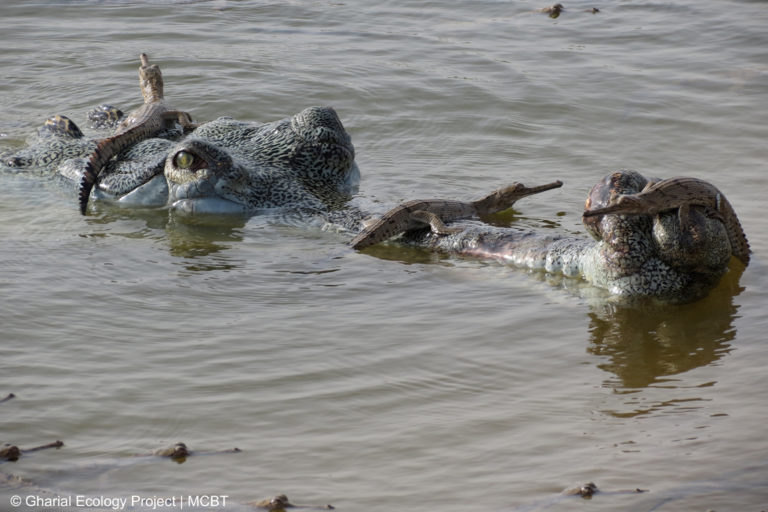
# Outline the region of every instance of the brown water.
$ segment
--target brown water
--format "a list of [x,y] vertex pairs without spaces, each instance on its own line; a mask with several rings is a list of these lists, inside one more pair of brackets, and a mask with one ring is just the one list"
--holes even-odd
[[[364,255],[347,250],[344,236],[261,216],[236,225],[198,226],[177,223],[165,213],[104,209],[86,218],[79,216],[73,196],[36,177],[0,175],[0,397],[13,391],[18,397],[0,405],[0,440],[26,447],[61,439],[66,446],[0,464],[0,474],[21,476],[31,485],[0,481],[0,510],[62,510],[26,504],[27,497],[131,497],[227,495],[228,503],[200,510],[246,510],[243,502],[285,492],[297,503],[332,504],[342,511],[442,510],[759,511],[768,508],[767,379],[768,223],[764,210],[768,178],[768,9],[763,2],[718,1],[571,3],[557,20],[532,12],[540,3],[484,0],[473,2],[43,2],[0,5],[0,147],[17,149],[46,117],[57,112],[81,121],[88,108],[106,101],[129,109],[141,102],[135,77],[138,53],[146,52],[163,68],[169,102],[205,120],[226,114],[244,120],[275,121],[311,105],[333,104],[353,137],[363,178],[357,204],[379,213],[403,200],[424,197],[474,198],[511,181],[534,183],[563,179],[564,188],[520,202],[508,223],[581,234],[580,215],[587,190],[607,172],[629,167],[650,176],[692,175],[715,182],[735,207],[753,247],[753,262],[741,273],[737,266],[708,298],[692,305],[652,310],[618,308],[589,286],[488,262],[433,255],[392,245]],[[243,453],[190,458],[183,464],[133,456],[180,441],[199,451],[239,447]],[[589,481],[607,491],[642,488],[648,493],[557,499],[559,491]],[[12,509],[12,495],[25,501]]]

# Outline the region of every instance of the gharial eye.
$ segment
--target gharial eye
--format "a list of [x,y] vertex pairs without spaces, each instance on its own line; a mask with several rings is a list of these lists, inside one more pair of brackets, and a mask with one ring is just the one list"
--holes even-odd
[[195,163],[196,157],[192,153],[182,150],[175,155],[173,159],[173,163],[175,167],[183,169],[191,169]]

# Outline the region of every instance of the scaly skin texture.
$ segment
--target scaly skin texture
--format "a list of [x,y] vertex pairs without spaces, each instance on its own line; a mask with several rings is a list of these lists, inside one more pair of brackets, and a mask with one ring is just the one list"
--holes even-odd
[[[722,221],[692,210],[687,225],[682,228],[675,212],[664,211],[654,215],[635,215],[629,216],[608,214],[585,217],[585,226],[594,239],[544,234],[528,230],[482,226],[470,226],[457,233],[442,236],[416,231],[406,234],[406,240],[413,244],[444,252],[451,252],[476,257],[501,260],[519,266],[582,279],[596,286],[607,289],[614,296],[628,298],[651,298],[673,303],[690,302],[703,297],[715,286],[725,272],[732,254],[727,229]],[[594,209],[605,207],[615,197],[640,192],[649,181],[635,171],[620,171],[607,176],[590,191],[588,203]],[[694,233],[694,237],[687,236],[684,230]]]
[[[203,125],[171,149],[165,163],[164,174],[169,188],[168,201],[172,209],[183,214],[249,214],[265,208],[276,208],[322,215],[343,209],[358,185],[359,172],[354,162],[354,148],[335,111],[329,107],[310,107],[291,118],[267,124],[246,123],[224,118]],[[357,218],[349,218],[350,223],[356,225]]]
[[[310,107],[291,117],[270,123],[246,122],[223,118],[205,123],[179,142],[163,138],[148,138],[126,149],[108,163],[97,179],[93,197],[129,205],[164,206],[183,214],[206,213],[222,213],[249,215],[266,208],[279,208],[328,217],[354,231],[363,214],[344,215],[340,213],[357,188],[359,171],[354,161],[355,150],[336,112],[331,107]],[[31,146],[1,160],[15,172],[37,172],[47,175],[58,175],[74,182],[82,181],[86,159],[95,147],[93,141],[72,136],[68,133],[52,133]],[[190,158],[176,158],[181,153]]]
[[[156,109],[162,110],[162,83],[157,68],[145,64],[142,71],[157,72],[155,81],[142,85],[147,109],[128,117],[115,136],[94,141],[87,139],[72,121],[62,116],[53,116],[40,130],[38,143],[11,155],[3,155],[0,164],[17,172],[38,172],[44,175],[58,175],[80,184],[81,207],[88,198],[86,189],[95,184],[93,196],[131,206],[166,206],[182,214],[226,214],[249,215],[266,208],[277,208],[341,225],[356,230],[362,213],[342,213],[359,183],[359,171],[354,162],[354,148],[336,112],[331,107],[310,107],[289,118],[270,123],[245,122],[222,118],[206,123],[184,138],[180,132],[163,129],[158,137],[149,137],[155,122],[171,111],[158,115]],[[101,126],[118,117],[119,109],[103,104],[93,114]],[[108,151],[99,150],[96,143],[107,143]],[[100,174],[93,170],[104,164]],[[115,158],[111,156],[126,144]]]
[[350,243],[353,248],[358,250],[381,242],[410,230],[431,226],[433,233],[440,234],[449,234],[451,229],[445,227],[443,223],[464,218],[489,215],[508,209],[518,200],[524,197],[563,186],[561,180],[552,183],[530,188],[518,183],[495,191],[480,200],[469,202],[436,199],[428,200],[415,200],[404,203],[387,212],[379,219],[362,230]]
[[178,122],[184,129],[193,127],[191,117],[188,113],[169,109],[164,101],[162,73],[157,65],[150,65],[146,54],[140,54],[141,65],[139,72],[140,85],[145,104],[130,114],[121,122],[115,135],[97,141],[97,146],[87,163],[80,184],[78,194],[81,214],[86,215],[87,205],[91,191],[104,165],[112,158],[128,147],[171,128]]
[[608,214],[627,215],[655,215],[668,210],[677,210],[681,228],[686,229],[690,225],[691,207],[702,207],[705,214],[721,220],[726,227],[733,255],[746,265],[750,258],[750,247],[743,229],[733,208],[726,198],[714,185],[698,178],[682,177],[676,177],[649,183],[640,193],[619,195],[603,208],[590,209],[588,205],[584,213],[585,218]]
[[71,119],[62,115],[54,115],[46,120],[38,130],[38,141],[30,146],[10,154],[3,153],[0,163],[5,168],[18,172],[39,172],[43,174],[54,174],[60,165],[67,161],[87,157],[96,149],[96,142],[83,137],[83,133]]
[[[412,228],[413,210],[394,223],[398,230],[406,230],[406,241],[437,250],[508,261],[521,266],[581,278],[622,297],[651,297],[671,302],[686,302],[702,297],[721,279],[732,254],[748,262],[748,247],[745,236],[742,243],[732,243],[733,233],[744,235],[733,211],[718,190],[702,182],[668,181],[654,189],[646,178],[631,170],[610,174],[590,191],[584,225],[596,240],[477,225],[439,236]],[[243,122],[222,118],[206,123],[181,140],[150,138],[132,145],[108,162],[102,174],[96,180],[99,192],[111,189],[103,186],[111,176],[116,178],[112,188],[121,199],[138,194],[153,182],[152,196],[162,204],[181,214],[226,214],[249,215],[264,209],[278,208],[298,215],[303,219],[318,218],[358,232],[362,213],[346,205],[356,188],[359,172],[354,163],[354,148],[335,111],[331,108],[311,107],[290,118],[268,124]],[[39,144],[3,160],[4,165],[15,168],[38,167],[49,173],[59,173],[76,181],[83,177],[84,158],[91,155],[96,144],[83,138],[72,122],[56,117],[43,128]],[[660,194],[663,198],[639,214],[616,215],[602,210],[622,196],[638,195],[647,188],[652,201]],[[452,215],[482,214],[483,202],[457,204],[439,201]],[[421,212],[436,205],[427,201],[420,206]]]

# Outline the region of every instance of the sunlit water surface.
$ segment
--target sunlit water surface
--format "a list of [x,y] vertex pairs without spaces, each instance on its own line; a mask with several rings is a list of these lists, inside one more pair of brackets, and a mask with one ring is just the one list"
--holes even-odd
[[[607,172],[629,167],[650,176],[692,175],[714,182],[735,206],[755,253],[747,270],[734,267],[711,296],[695,304],[659,309],[621,308],[590,287],[494,263],[434,255],[389,244],[360,255],[346,248],[347,236],[263,217],[211,226],[189,225],[161,212],[122,211],[102,206],[82,218],[71,193],[34,176],[0,175],[0,398],[11,392],[18,396],[0,405],[0,439],[26,448],[61,438],[64,448],[37,452],[0,466],[0,511],[11,508],[11,496],[228,496],[227,504],[203,510],[246,510],[245,502],[283,492],[298,504],[326,504],[348,511],[438,510],[759,511],[768,506],[768,400],[768,305],[766,192],[768,188],[768,6],[763,2],[706,0],[571,3],[557,20],[532,11],[543,4],[507,1],[439,2],[112,2],[4,2],[0,8],[0,144],[4,150],[20,148],[49,114],[66,114],[82,124],[87,109],[106,101],[131,109],[141,102],[136,77],[139,53],[146,52],[163,68],[169,102],[203,120],[225,115],[264,122],[280,119],[311,105],[334,105],[353,138],[363,179],[355,203],[375,213],[418,197],[474,198],[509,182],[540,183],[562,178],[564,188],[522,201],[499,222],[584,235],[579,218],[588,189]],[[190,457],[184,464],[140,456],[178,441],[200,452],[240,447],[242,453]],[[599,494],[591,500],[557,497],[561,490],[589,481],[606,491],[646,488],[647,494]],[[15,510],[62,510],[23,505]]]

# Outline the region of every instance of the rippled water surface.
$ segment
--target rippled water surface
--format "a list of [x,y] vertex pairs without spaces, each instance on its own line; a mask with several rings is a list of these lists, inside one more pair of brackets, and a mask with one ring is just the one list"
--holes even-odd
[[[0,464],[0,510],[11,509],[11,497],[228,495],[227,505],[200,509],[246,510],[245,502],[284,492],[296,503],[331,504],[344,511],[441,510],[760,511],[768,507],[768,447],[765,440],[768,345],[765,194],[768,189],[768,3],[720,0],[571,2],[557,20],[532,11],[543,4],[510,1],[436,2],[219,2],[3,2],[0,8],[0,150],[19,149],[47,116],[60,112],[81,123],[88,108],[107,101],[131,109],[141,101],[136,81],[137,55],[145,51],[163,68],[168,101],[205,121],[226,114],[243,120],[274,121],[313,105],[334,105],[353,138],[363,179],[355,203],[376,213],[417,197],[475,198],[513,180],[531,184],[563,179],[564,188],[522,201],[500,221],[537,229],[584,234],[579,218],[588,189],[607,172],[628,167],[651,176],[694,175],[714,182],[735,206],[753,248],[753,262],[744,270],[735,266],[711,296],[692,305],[662,308],[618,308],[590,287],[494,263],[437,255],[391,245],[360,254],[346,248],[347,236],[263,217],[203,227],[179,222],[162,212],[117,210],[102,206],[82,218],[70,193],[37,177],[0,174],[0,398],[12,392],[17,398],[0,404],[0,439],[26,448],[61,438],[66,446]],[[183,464],[138,455],[180,441],[200,452],[240,447],[242,453],[191,457]],[[607,491],[647,488],[647,493],[558,498],[560,490],[590,481]],[[24,504],[14,510],[62,510]]]

